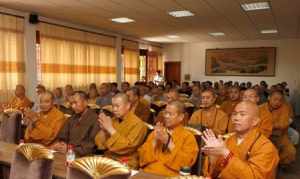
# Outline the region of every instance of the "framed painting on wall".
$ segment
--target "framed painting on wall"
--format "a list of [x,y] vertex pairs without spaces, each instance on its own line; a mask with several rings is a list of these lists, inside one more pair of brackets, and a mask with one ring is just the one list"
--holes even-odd
[[259,47],[257,48],[235,48],[213,49],[206,49],[206,54],[205,73],[206,75],[225,76],[275,76],[276,54],[276,47]]

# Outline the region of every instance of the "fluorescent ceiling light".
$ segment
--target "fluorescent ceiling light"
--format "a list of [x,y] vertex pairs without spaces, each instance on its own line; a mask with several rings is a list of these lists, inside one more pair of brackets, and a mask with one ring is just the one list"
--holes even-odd
[[174,39],[179,38],[179,36],[175,35],[169,35],[166,37]]
[[214,36],[222,36],[226,35],[222,32],[211,32],[213,33],[209,33],[209,35]]
[[272,34],[277,33],[279,32],[275,29],[270,29],[266,30],[261,30],[261,33],[264,34]]
[[183,10],[179,11],[174,11],[168,12],[168,14],[174,17],[184,17],[193,16],[195,15],[191,12],[186,10]]
[[134,20],[126,17],[121,17],[119,18],[114,18],[110,20],[117,23],[127,23],[134,22]]
[[244,10],[245,11],[252,11],[259,10],[270,9],[270,6],[268,2],[257,2],[255,3],[247,3],[241,4],[241,6]]

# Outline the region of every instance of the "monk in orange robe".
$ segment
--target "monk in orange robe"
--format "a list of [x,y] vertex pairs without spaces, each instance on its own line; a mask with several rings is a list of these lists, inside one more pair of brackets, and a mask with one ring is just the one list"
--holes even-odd
[[[228,91],[228,100],[224,101],[220,107],[226,114],[230,117],[235,107],[240,101],[240,91],[238,87],[232,86]],[[233,132],[233,127],[231,121],[229,119],[228,132]]]
[[165,114],[164,123],[158,122],[155,127],[153,132],[149,136],[144,144],[139,150],[140,166],[144,172],[146,172],[164,176],[178,176],[179,172],[182,167],[191,167],[195,163],[199,149],[195,138],[193,134],[188,130],[183,127],[182,122],[184,119],[184,106],[181,102],[173,101],[166,106]]
[[122,162],[127,161],[130,168],[138,169],[138,155],[137,151],[138,147],[142,145],[146,137],[147,131],[147,127],[145,123],[140,119],[131,111],[130,112],[131,105],[127,95],[122,93],[117,93],[112,99],[112,109],[114,117],[107,115],[103,112],[100,113],[98,117],[98,122],[101,129],[98,133],[95,138],[95,142],[99,150],[103,150],[105,156]]
[[[263,134],[268,138],[270,137],[272,133],[273,123],[272,118],[272,114],[265,106],[261,105],[260,107],[259,105],[259,116],[260,120],[258,126],[257,126],[262,134]],[[258,104],[259,101],[259,97],[256,90],[254,89],[247,89],[244,93],[242,97],[242,101],[248,101]]]
[[268,109],[272,114],[273,121],[273,125],[272,140],[279,152],[280,160],[280,164],[285,165],[289,164],[296,159],[296,149],[289,139],[288,136],[289,118],[291,117],[290,114],[290,109],[289,107],[284,100],[284,97],[281,91],[273,91],[270,96],[269,101],[268,103],[263,104],[264,107]]
[[217,96],[216,95],[213,90],[204,90],[201,94],[201,100],[202,98],[201,104],[201,108],[192,114],[191,118],[188,123],[190,125],[199,125],[199,126],[211,129],[218,135],[225,134],[229,121],[227,114],[219,108],[215,104]]
[[148,101],[140,97],[140,92],[139,88],[135,87],[133,87],[126,91],[126,92],[132,105],[131,104],[131,109],[134,114],[142,120],[146,122],[148,122],[151,113],[150,110],[150,105]]
[[26,108],[31,108],[32,106],[32,102],[26,97],[25,93],[25,89],[23,85],[17,85],[15,91],[15,97],[12,98],[7,104],[3,104],[0,108],[1,108],[1,111],[6,110],[4,109],[10,108],[23,111]]
[[207,164],[204,170],[205,175],[212,178],[227,179],[239,178],[246,179],[275,179],[276,175],[276,170],[279,160],[278,152],[272,142],[262,134],[256,126],[259,124],[259,110],[257,105],[247,100],[236,105],[231,117],[235,134],[229,138],[225,142],[221,139],[216,137],[214,133],[210,130],[205,131],[202,138],[206,145],[200,149],[208,156]]
[[49,92],[46,92],[40,95],[40,104],[39,102],[41,112],[37,113],[35,113],[25,112],[25,118],[27,121],[27,125],[28,123],[25,133],[25,141],[28,142],[34,143],[38,143],[42,144],[46,146],[50,145],[55,139],[60,130],[64,124],[66,120],[63,113],[58,110],[54,105],[54,98],[53,94]]

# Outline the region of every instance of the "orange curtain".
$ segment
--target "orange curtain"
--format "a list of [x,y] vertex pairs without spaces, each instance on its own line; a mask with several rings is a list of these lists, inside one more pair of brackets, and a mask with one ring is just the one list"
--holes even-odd
[[24,75],[25,71],[24,54],[24,19],[17,17],[8,15],[0,14],[0,81],[1,79],[0,88],[0,101],[6,101],[13,96],[15,87],[18,84],[24,84]]
[[123,66],[124,76],[123,81],[126,81],[130,83],[130,84],[134,84],[135,82],[139,80],[139,54],[138,43],[136,42],[131,41],[123,40],[122,44],[123,48]]
[[51,89],[63,86],[67,84],[71,84],[78,89],[84,89],[91,83],[111,82],[116,81],[116,63],[115,42],[115,38],[86,32],[63,27],[42,23],[39,25],[40,39],[41,83]]

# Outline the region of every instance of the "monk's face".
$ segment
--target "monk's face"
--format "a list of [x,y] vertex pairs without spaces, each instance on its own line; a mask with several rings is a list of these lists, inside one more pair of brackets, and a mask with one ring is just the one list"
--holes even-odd
[[15,94],[17,97],[21,97],[25,96],[25,90],[23,86],[19,85],[17,85],[15,90]]
[[178,100],[179,96],[177,95],[179,94],[173,91],[171,91],[167,93],[167,103],[169,103],[173,101]]
[[117,98],[112,98],[112,106],[114,115],[118,118],[123,118],[130,110],[130,102],[126,101],[120,97],[115,97]]
[[164,123],[167,128],[171,128],[176,126],[183,120],[184,116],[184,114],[182,114],[178,113],[178,112],[177,108],[173,105],[167,105],[165,110],[164,113]]
[[231,101],[235,101],[239,100],[240,94],[239,93],[239,89],[235,88],[231,88],[230,90],[229,88],[229,98]]
[[92,87],[89,91],[89,98],[93,99],[97,97],[98,95],[97,89],[93,88]]
[[64,91],[66,96],[72,96],[74,92],[72,86],[66,85],[68,86],[66,86]]
[[280,108],[282,106],[283,102],[283,96],[281,94],[275,93],[271,95],[269,101],[269,105],[270,103],[271,108],[276,109]]
[[250,109],[251,106],[246,104],[247,103],[239,103],[235,108],[231,116],[231,118],[234,130],[236,132],[239,134],[243,134],[247,132],[255,126],[257,125],[259,119],[255,115],[255,113],[253,109]]
[[255,90],[246,90],[243,95],[242,97],[242,101],[249,101],[256,104],[259,102],[259,96],[258,98],[257,94]]
[[134,91],[128,90],[126,93],[126,94],[129,98],[129,100],[132,104],[136,102],[137,102],[138,98],[139,97],[132,92]]
[[40,106],[41,112],[47,112],[51,110],[54,105],[53,102],[51,95],[47,94],[42,94],[40,97]]
[[192,91],[193,95],[198,96],[200,96],[201,92],[199,87],[195,86],[192,88]]
[[126,92],[129,88],[129,85],[127,83],[123,83],[122,82],[121,87],[122,92]]
[[203,91],[205,92],[201,93],[201,101],[203,108],[209,108],[215,104],[216,98],[212,92],[208,91]]
[[75,94],[71,99],[72,109],[73,109],[75,113],[81,113],[85,111],[87,107],[87,102],[86,100],[81,98],[80,96]]
[[109,88],[107,84],[101,84],[99,90],[99,94],[100,96],[104,96],[108,94],[109,92]]

